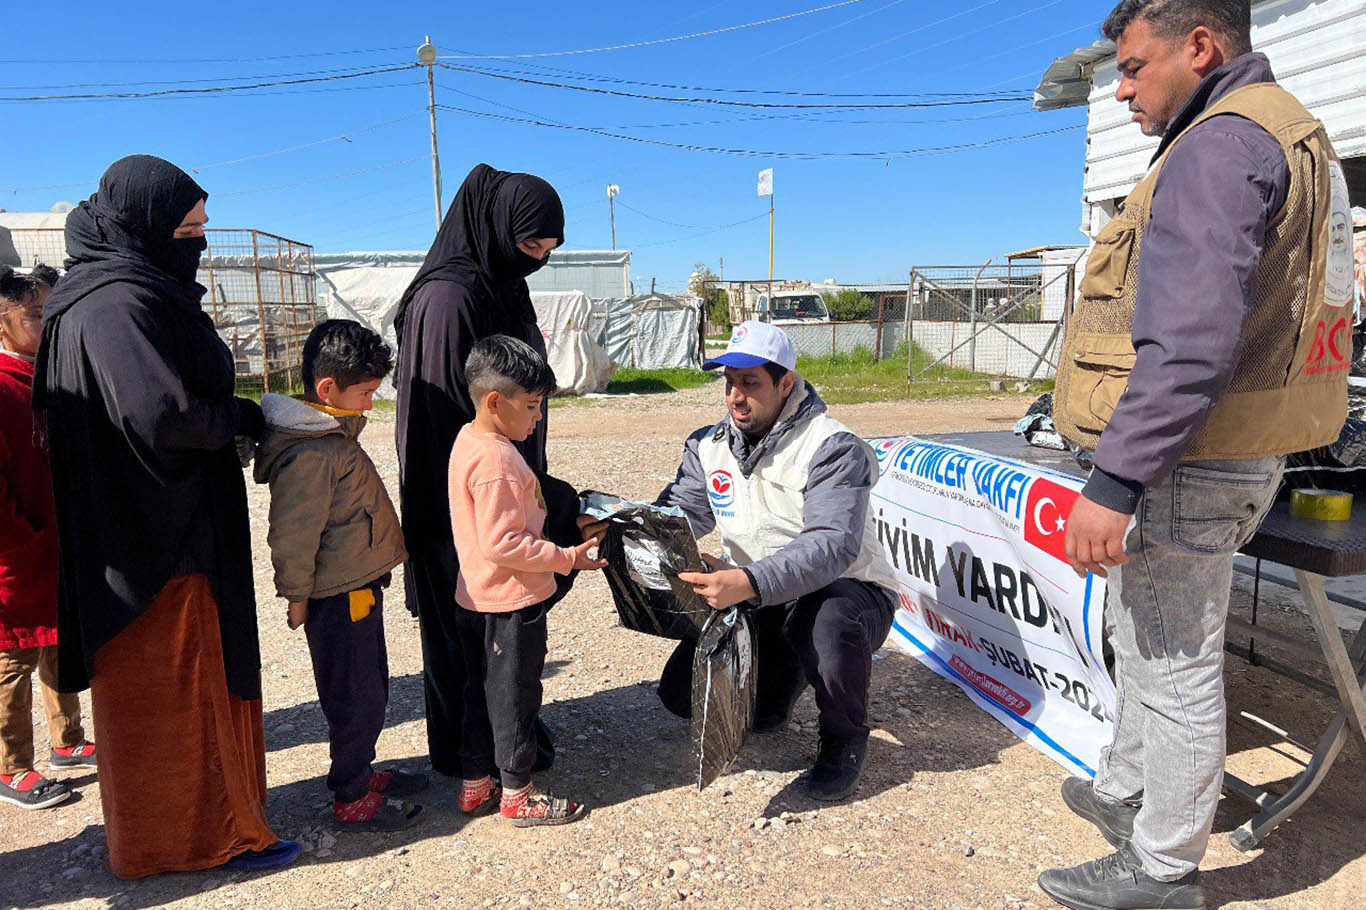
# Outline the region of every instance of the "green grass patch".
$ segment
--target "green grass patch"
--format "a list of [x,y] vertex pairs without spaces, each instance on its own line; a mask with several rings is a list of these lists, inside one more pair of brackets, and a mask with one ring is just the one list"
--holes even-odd
[[716,380],[716,373],[682,368],[670,368],[654,370],[644,370],[628,368],[618,370],[605,390],[607,394],[647,394],[664,393],[704,386]]
[[[850,353],[819,357],[799,357],[796,371],[819,388],[822,396],[828,403],[847,404],[877,401],[935,398],[989,394],[988,381],[995,377],[941,364],[925,370],[935,359],[917,347],[912,367],[916,374],[916,381],[907,387],[907,349],[904,345],[881,361],[876,361],[871,352],[861,348]],[[1052,380],[1031,382],[1030,389],[1036,394],[1052,389]],[[1013,380],[1006,380],[1006,389],[1013,392]]]

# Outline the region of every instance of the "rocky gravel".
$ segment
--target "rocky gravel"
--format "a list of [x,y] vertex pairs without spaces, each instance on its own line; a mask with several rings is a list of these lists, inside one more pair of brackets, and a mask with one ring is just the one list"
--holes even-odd
[[[425,823],[402,833],[380,836],[338,832],[329,827],[326,736],[303,635],[287,631],[283,601],[271,597],[264,489],[252,487],[251,500],[262,652],[271,820],[280,835],[301,840],[306,855],[292,868],[264,876],[199,871],[125,883],[107,873],[99,795],[94,772],[63,773],[79,794],[64,806],[32,814],[0,805],[0,907],[479,908],[565,907],[856,908],[889,906],[961,910],[1015,910],[1053,906],[1033,885],[1040,869],[1090,859],[1108,850],[1098,833],[1066,811],[1056,792],[1065,772],[986,716],[955,688],[897,650],[880,651],[874,666],[871,703],[873,733],[866,775],[854,799],[834,806],[813,803],[803,795],[798,777],[814,758],[816,711],[809,692],[798,704],[791,725],[777,733],[751,737],[732,769],[702,794],[691,784],[689,730],[659,705],[652,688],[671,643],[620,629],[604,581],[589,575],[552,614],[543,717],[557,733],[559,756],[541,783],[592,807],[588,820],[566,828],[516,830],[495,817],[470,821],[457,811],[458,785],[439,779],[420,799],[427,807]],[[1249,806],[1229,797],[1221,807],[1204,877],[1214,907],[1286,909],[1356,907],[1366,886],[1362,831],[1366,794],[1361,750],[1349,747],[1306,811],[1250,855],[1234,851],[1225,835],[1250,815]],[[653,496],[672,477],[686,433],[719,419],[719,386],[670,394],[557,403],[551,415],[551,470],[578,485],[640,498]],[[1231,706],[1230,749],[1235,773],[1255,781],[1285,781],[1304,754],[1236,717],[1241,709],[1258,713],[1312,741],[1333,713],[1331,701],[1233,660],[1225,673]],[[388,725],[377,745],[380,763],[420,770],[427,766],[417,623],[403,610],[400,575],[385,610],[392,678]],[[833,412],[866,436],[1008,428],[1028,402],[1018,396],[837,406]],[[362,439],[393,490],[397,489],[392,412],[378,411]],[[1262,619],[1287,628],[1306,628],[1285,593],[1264,588]],[[152,780],[145,798],[176,781]]]

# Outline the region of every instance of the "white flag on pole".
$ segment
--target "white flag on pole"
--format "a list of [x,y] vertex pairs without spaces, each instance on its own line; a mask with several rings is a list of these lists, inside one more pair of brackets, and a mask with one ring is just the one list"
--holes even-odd
[[770,168],[759,171],[757,196],[773,195],[773,169]]

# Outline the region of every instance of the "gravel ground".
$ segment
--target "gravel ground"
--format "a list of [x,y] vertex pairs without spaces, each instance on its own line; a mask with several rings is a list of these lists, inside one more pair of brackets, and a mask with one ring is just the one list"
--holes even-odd
[[[428,817],[419,827],[394,835],[333,834],[327,826],[326,737],[302,634],[286,630],[283,603],[270,596],[265,490],[251,489],[261,631],[272,824],[282,836],[303,839],[308,852],[293,868],[258,877],[204,872],[122,883],[103,869],[104,834],[94,773],[67,775],[79,794],[65,805],[38,814],[0,807],[0,907],[413,907],[690,906],[728,908],[899,906],[967,910],[1054,906],[1033,884],[1040,869],[1091,859],[1109,850],[1094,829],[1068,813],[1056,794],[1065,771],[1013,737],[954,688],[902,653],[885,649],[874,665],[871,709],[873,736],[867,770],[855,799],[821,807],[805,798],[796,779],[814,758],[816,709],[808,692],[799,703],[789,730],[750,739],[732,770],[701,795],[689,785],[689,731],[658,704],[651,689],[670,643],[620,629],[602,577],[585,577],[551,616],[544,717],[558,735],[559,759],[541,782],[592,807],[590,819],[565,829],[518,830],[493,817],[470,822],[456,811],[457,788],[441,779],[422,797]],[[1327,908],[1358,906],[1366,879],[1361,843],[1366,794],[1361,750],[1349,746],[1307,810],[1250,855],[1234,851],[1225,835],[1250,815],[1249,805],[1229,797],[1221,807],[1203,877],[1214,907]],[[719,387],[670,394],[557,404],[551,415],[551,467],[577,486],[651,498],[673,475],[684,435],[718,418]],[[1231,769],[1253,782],[1284,782],[1305,753],[1238,717],[1239,710],[1260,713],[1311,742],[1329,721],[1334,703],[1239,661],[1228,664]],[[399,602],[386,609],[392,678],[389,723],[378,744],[380,761],[414,769],[427,767],[418,630]],[[1006,429],[1025,408],[1025,399],[1003,398],[883,403],[834,408],[836,415],[864,435]],[[365,446],[396,491],[392,412],[378,412],[364,436]],[[1308,629],[1284,591],[1264,587],[1262,619],[1282,628]],[[176,781],[148,781],[148,799]],[[1246,609],[1247,596],[1235,590],[1235,609]]]

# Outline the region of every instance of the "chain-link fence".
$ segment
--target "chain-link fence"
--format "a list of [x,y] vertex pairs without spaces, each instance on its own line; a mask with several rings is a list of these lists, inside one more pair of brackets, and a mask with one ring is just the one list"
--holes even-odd
[[1004,265],[950,266],[919,266],[911,271],[909,301],[906,320],[908,382],[979,381],[986,378],[1044,379],[1054,377],[1068,304],[1077,286],[1075,262],[1025,264],[1010,262]]
[[[296,389],[301,383],[301,349],[306,336],[321,318],[316,299],[311,246],[254,229],[210,229],[206,231],[208,248],[202,257],[197,279],[207,290],[201,305],[210,315],[219,334],[234,354],[237,391],[249,394]],[[16,260],[25,268],[41,263],[61,267],[66,257],[63,228],[12,228],[6,232]]]

